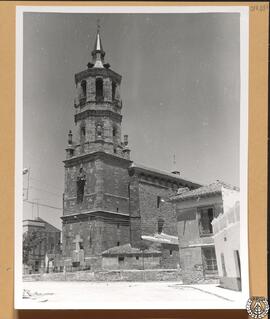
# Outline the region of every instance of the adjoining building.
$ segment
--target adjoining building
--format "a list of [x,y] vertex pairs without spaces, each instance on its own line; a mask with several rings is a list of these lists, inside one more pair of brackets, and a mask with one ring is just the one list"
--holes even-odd
[[23,255],[24,273],[36,273],[46,271],[49,266],[48,261],[49,263],[48,255],[55,256],[60,254],[61,250],[61,231],[49,223],[42,219],[38,217],[37,219],[31,220],[23,220]]
[[[220,181],[217,181],[209,185],[198,188],[194,190],[189,190],[186,188],[179,189],[177,195],[171,197],[171,202],[174,203],[176,212],[179,242],[180,268],[181,266],[183,281],[185,283],[198,283],[216,280],[221,276],[223,264],[220,259],[222,256],[222,251],[226,250],[227,263],[230,264],[232,257],[228,250],[234,249],[234,245],[230,245],[231,241],[235,240],[238,247],[240,235],[236,224],[229,236],[229,243],[222,242],[220,238],[224,235],[222,228],[218,228],[224,220],[222,216],[228,216],[227,207],[229,199],[228,193],[236,197],[239,192],[237,188]],[[223,279],[223,284],[227,279]]]
[[241,261],[240,252],[240,216],[239,191],[236,189],[226,189],[224,188],[222,192],[223,204],[223,213],[214,218],[212,222],[213,230],[213,235],[216,253],[218,270],[220,281],[220,287],[226,288],[234,290],[241,290],[241,266],[240,259]]
[[[154,235],[157,231],[162,220],[164,231],[167,235],[177,236],[176,217],[172,205],[167,199],[177,192],[178,187],[186,187],[191,190],[201,185],[182,179],[179,175],[160,171],[135,164],[131,161],[127,134],[122,141],[121,131],[122,117],[121,113],[123,106],[120,93],[121,75],[111,70],[110,65],[104,61],[105,55],[98,30],[92,57],[92,62],[87,63],[87,69],[75,75],[76,93],[74,107],[75,111],[74,120],[76,125],[73,134],[70,130],[68,137],[68,145],[66,149],[65,172],[65,189],[63,199],[63,256],[66,266],[88,266],[92,269],[101,269],[112,247],[115,258],[120,261],[123,256],[122,248],[129,248],[131,254],[141,248],[143,235]],[[161,261],[159,267],[177,268],[179,261],[178,250],[162,244],[159,248],[161,253]],[[155,250],[149,241],[149,251]]]
[[133,247],[129,244],[125,244],[125,245],[113,247],[107,250],[102,253],[102,268],[106,270],[106,269],[110,270],[135,269],[141,269],[139,270],[160,268],[160,260],[161,252],[150,248],[141,249]]

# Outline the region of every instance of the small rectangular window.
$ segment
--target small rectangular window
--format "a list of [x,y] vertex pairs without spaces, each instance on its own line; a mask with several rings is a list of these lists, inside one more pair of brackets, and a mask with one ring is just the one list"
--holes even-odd
[[157,208],[161,207],[160,206],[161,198],[160,196],[157,196]]
[[119,262],[123,262],[124,261],[124,257],[123,256],[119,256],[118,259]]
[[136,256],[136,260],[139,260],[139,256]]
[[171,249],[170,251],[170,256],[172,256],[172,252],[173,253]]
[[117,245],[118,246],[120,246],[120,242],[118,240]]
[[216,259],[215,248],[213,247],[203,247],[202,250],[202,255],[203,259],[204,269],[206,272],[216,272],[217,270],[217,263]]

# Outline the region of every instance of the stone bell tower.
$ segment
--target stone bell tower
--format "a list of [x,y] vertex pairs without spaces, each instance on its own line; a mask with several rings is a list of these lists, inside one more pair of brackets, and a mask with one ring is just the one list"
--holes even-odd
[[127,169],[130,165],[130,151],[128,147],[128,136],[124,134],[124,140],[122,141],[121,125],[122,119],[121,111],[123,106],[120,94],[121,75],[111,70],[109,63],[105,63],[105,53],[101,41],[100,32],[98,27],[94,48],[92,52],[92,61],[87,64],[87,69],[75,74],[76,94],[74,104],[74,111],[75,131],[69,131],[66,151],[65,170],[65,189],[63,197],[63,256],[73,263],[88,264],[93,264],[93,260],[98,259],[102,251],[114,246],[121,245],[129,242],[129,178]]

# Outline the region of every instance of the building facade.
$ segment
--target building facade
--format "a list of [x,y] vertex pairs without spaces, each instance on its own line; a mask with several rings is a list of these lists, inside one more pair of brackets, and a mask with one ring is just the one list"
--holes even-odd
[[221,287],[234,290],[241,290],[241,269],[240,230],[240,216],[239,191],[236,189],[222,189],[223,207],[223,213],[214,218],[212,222],[215,248],[216,252],[217,264]]
[[[234,193],[238,192],[236,187],[227,184],[221,181],[217,181],[213,183],[193,190],[185,188],[178,190],[178,194],[172,197],[171,200],[174,203],[177,217],[177,221],[179,244],[180,265],[182,272],[183,282],[188,284],[193,283],[207,282],[212,281],[219,282],[221,271],[220,250],[224,249],[224,243],[218,243],[220,235],[217,234],[218,222],[226,209],[227,202],[225,194],[233,192]],[[232,240],[236,238],[239,243],[240,234],[237,230],[233,230]]]
[[[74,105],[75,114],[74,119],[76,126],[75,132],[68,132],[68,145],[66,149],[65,170],[65,189],[63,199],[63,256],[66,265],[86,265],[93,269],[102,269],[102,254],[108,258],[111,251],[114,259],[117,251],[122,252],[120,248],[109,250],[112,248],[130,245],[131,250],[142,247],[142,235],[152,235],[158,232],[158,228],[162,226],[167,235],[177,235],[176,217],[171,204],[167,199],[176,192],[179,187],[187,187],[193,190],[201,185],[181,179],[179,175],[159,171],[135,164],[131,161],[127,135],[122,139],[121,125],[123,104],[120,95],[121,75],[111,70],[110,65],[104,61],[105,55],[98,30],[92,57],[92,62],[88,62],[87,69],[75,75],[76,93]],[[178,263],[178,249],[169,249],[174,252],[170,255],[172,262],[163,262],[169,267],[176,267]],[[140,249],[142,255],[144,249]]]
[[48,254],[55,255],[60,254],[61,250],[61,231],[52,225],[41,218],[39,218],[32,220],[23,220],[23,256],[24,272],[29,273],[34,273],[43,272],[47,271],[47,266],[46,257]]

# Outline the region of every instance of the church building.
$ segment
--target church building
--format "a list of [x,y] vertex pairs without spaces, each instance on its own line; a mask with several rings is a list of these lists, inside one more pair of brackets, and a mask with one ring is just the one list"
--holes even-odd
[[169,197],[176,193],[179,188],[196,189],[201,185],[182,179],[178,172],[168,173],[134,163],[131,159],[127,135],[122,136],[121,128],[122,118],[121,111],[124,106],[120,96],[121,75],[112,70],[109,63],[105,62],[105,52],[102,45],[100,34],[98,30],[92,55],[92,61],[87,64],[87,69],[75,74],[76,95],[74,105],[74,111],[75,131],[69,132],[65,163],[65,188],[63,198],[63,214],[62,218],[63,230],[63,257],[66,265],[91,267],[89,269],[102,269],[103,265],[110,269],[121,267],[142,269],[142,254],[145,264],[150,268],[177,268],[179,261],[179,248],[175,241],[177,237],[177,221],[176,214]]

